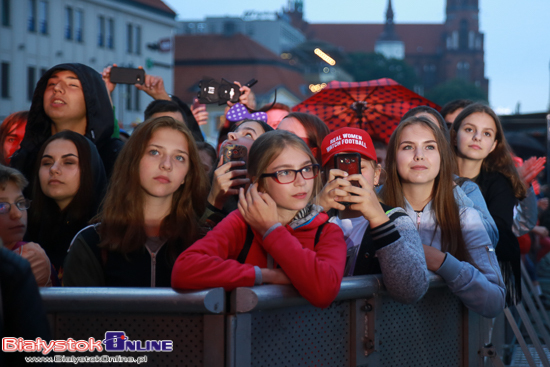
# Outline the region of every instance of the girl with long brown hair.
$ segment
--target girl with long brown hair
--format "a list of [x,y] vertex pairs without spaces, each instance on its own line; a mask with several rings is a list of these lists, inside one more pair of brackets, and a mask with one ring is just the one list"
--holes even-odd
[[505,290],[491,242],[476,210],[455,201],[453,190],[453,177],[454,161],[450,147],[442,131],[434,124],[424,117],[411,117],[401,122],[390,138],[386,165],[387,179],[381,193],[382,199],[385,204],[395,207],[402,207],[416,224],[423,244],[428,269],[438,274],[445,280],[451,291],[457,295],[468,308],[486,317],[495,317],[503,310]]
[[200,237],[201,230],[199,220],[204,210],[209,186],[192,134],[183,122],[177,121],[170,117],[159,117],[145,122],[135,130],[119,155],[101,211],[96,218],[97,224],[84,229],[73,240],[66,262],[64,285],[75,286],[128,286],[141,287],[170,286],[170,277],[173,264],[178,255]]
[[346,244],[341,230],[334,223],[327,223],[328,217],[319,206],[313,203],[320,188],[319,165],[303,140],[288,131],[271,131],[263,134],[254,142],[250,150],[248,172],[253,183],[245,194],[243,187],[239,192],[239,209],[232,212],[202,239],[180,255],[174,267],[172,278],[173,288],[194,289],[223,287],[227,290],[266,283],[294,285],[300,294],[316,307],[328,307],[337,295],[343,275],[346,258]]
[[526,196],[526,189],[515,167],[512,157],[511,150],[507,144],[502,126],[497,116],[491,108],[479,103],[468,105],[456,118],[451,129],[451,136],[452,148],[456,156],[459,176],[470,179],[479,185],[482,194],[485,200],[490,213],[496,224],[499,234],[499,239],[496,247],[496,251],[507,290],[506,300],[508,304],[515,304],[521,300],[521,277],[519,244],[512,230],[514,206]]

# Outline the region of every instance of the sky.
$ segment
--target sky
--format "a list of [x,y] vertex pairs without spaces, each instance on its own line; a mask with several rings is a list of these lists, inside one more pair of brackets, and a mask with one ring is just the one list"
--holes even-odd
[[[514,113],[519,102],[521,113],[545,112],[549,110],[550,92],[550,0],[479,0],[480,14],[480,30],[485,36],[485,75],[489,80],[489,103],[500,114]],[[304,18],[311,23],[384,23],[387,0],[304,0]],[[201,20],[208,16],[242,16],[245,11],[270,12],[280,11],[289,2],[286,0],[259,1],[255,0],[243,0],[229,2],[225,0],[205,0],[199,1],[177,0],[162,0],[177,13],[180,20]],[[395,23],[443,23],[445,18],[445,0],[392,0]]]

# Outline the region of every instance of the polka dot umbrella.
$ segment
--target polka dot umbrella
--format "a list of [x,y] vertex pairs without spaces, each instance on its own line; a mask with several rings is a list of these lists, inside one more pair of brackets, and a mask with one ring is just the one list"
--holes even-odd
[[408,89],[391,79],[384,78],[376,80],[363,82],[343,82],[333,81],[320,91],[294,107],[292,111],[310,113],[316,115],[323,120],[332,131],[342,127],[355,127],[364,129],[373,137],[388,143],[391,135],[403,115],[412,108],[424,105],[440,110],[439,106],[425,98]]

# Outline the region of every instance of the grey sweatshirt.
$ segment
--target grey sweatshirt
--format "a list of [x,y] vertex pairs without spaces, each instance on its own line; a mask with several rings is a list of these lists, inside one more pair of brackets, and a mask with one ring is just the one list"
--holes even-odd
[[350,276],[356,273],[355,265],[361,242],[366,230],[370,231],[375,251],[374,255],[378,260],[386,289],[395,300],[404,303],[414,303],[423,297],[429,287],[428,275],[423,248],[419,235],[412,220],[407,215],[393,216],[396,212],[406,213],[402,208],[394,208],[386,212],[391,221],[371,229],[369,225],[369,221],[362,217],[347,219],[341,219],[333,216],[330,221],[340,226],[343,231],[348,248],[349,258],[347,262],[345,276]]

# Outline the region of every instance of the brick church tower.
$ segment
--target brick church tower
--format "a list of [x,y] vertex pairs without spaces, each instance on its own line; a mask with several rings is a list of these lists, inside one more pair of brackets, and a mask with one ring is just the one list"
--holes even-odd
[[485,77],[484,72],[484,35],[479,32],[479,11],[478,0],[447,0],[446,11],[446,20],[444,26],[444,50],[439,70],[443,73],[442,77],[445,80],[456,78],[464,80],[475,84],[487,93],[488,91],[488,81]]

